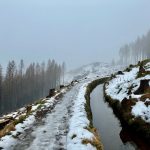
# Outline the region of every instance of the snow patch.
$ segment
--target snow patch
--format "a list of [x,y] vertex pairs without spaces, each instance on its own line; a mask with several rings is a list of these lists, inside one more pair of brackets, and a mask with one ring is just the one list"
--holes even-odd
[[[33,113],[26,118],[23,122],[24,123],[20,123],[15,126],[16,131],[12,131],[11,130],[10,135],[7,135],[1,138],[0,139],[0,148],[3,148],[3,150],[13,150],[15,146],[17,143],[17,139],[15,137],[17,136],[18,132],[19,134],[25,132],[25,130],[30,128],[32,126],[36,119],[35,117],[36,113],[37,110],[41,110],[44,109],[49,108],[49,107],[54,105],[56,100],[55,97],[56,97],[62,92],[63,93],[65,93],[67,89],[65,88],[66,89],[62,89],[62,91],[54,96],[54,97],[42,99],[44,100],[42,101],[46,101],[44,102],[46,103],[42,104],[44,106],[39,109],[38,108],[40,104],[39,104],[34,105],[33,103],[31,111],[33,111]],[[21,117],[22,116],[27,114],[23,112],[27,109],[24,107],[20,109],[19,110],[18,112],[14,112],[7,115],[4,117],[16,117],[17,120],[19,118],[18,113],[22,112],[21,113]]]
[[[132,110],[132,114],[136,117],[141,117],[144,121],[149,122],[150,122],[150,106],[147,107],[144,103],[145,102],[139,101],[135,103],[137,104],[133,106]],[[147,101],[150,101],[150,99],[147,99]]]
[[16,145],[17,141],[17,139],[13,137],[17,136],[18,133],[20,133],[24,132],[25,129],[30,127],[30,125],[32,125],[35,120],[35,116],[34,115],[30,115],[28,118],[27,117],[23,123],[20,123],[15,126],[16,131],[15,129],[15,131],[11,131],[11,135],[7,135],[1,138],[0,141],[0,147],[4,149],[2,150],[13,150],[15,145]]
[[125,97],[127,98],[129,97],[127,93],[128,93],[128,90],[126,90],[132,86],[130,85],[134,85],[137,87],[133,89],[136,90],[139,85],[137,80],[136,82],[135,79],[139,70],[138,66],[137,68],[133,68],[130,72],[124,72],[124,75],[116,75],[116,78],[112,79],[106,87],[106,93],[114,99],[119,100],[121,102]]
[[78,150],[76,149],[85,150],[95,150],[97,149],[90,144],[85,145],[83,143],[82,145],[82,140],[85,139],[93,140],[91,139],[95,137],[94,136],[93,134],[84,128],[88,127],[90,122],[89,121],[87,118],[87,115],[85,109],[85,105],[86,101],[84,97],[86,90],[86,88],[87,84],[85,84],[80,88],[79,92],[80,91],[73,107],[73,115],[71,119],[70,118],[69,128],[69,132],[67,138],[67,149]]

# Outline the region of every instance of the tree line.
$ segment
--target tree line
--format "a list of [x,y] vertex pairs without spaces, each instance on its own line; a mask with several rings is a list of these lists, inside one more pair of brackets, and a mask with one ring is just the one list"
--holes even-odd
[[22,59],[19,64],[19,65],[16,64],[14,60],[13,60],[8,63],[5,75],[3,75],[2,71],[2,67],[0,64],[0,115],[12,111],[32,102],[47,95],[48,95],[49,89],[54,88],[59,88],[60,84],[63,84],[64,75],[65,67],[65,62],[61,65],[55,62],[55,60],[48,60],[48,62],[47,63],[43,62],[39,64],[40,63],[32,63],[26,67],[25,67],[24,62]]
[[130,63],[134,64],[144,59],[150,58],[150,30],[147,34],[142,36],[143,37],[138,37],[135,41],[128,44],[126,44],[120,48],[119,53],[120,61],[119,59],[119,64],[132,64]]

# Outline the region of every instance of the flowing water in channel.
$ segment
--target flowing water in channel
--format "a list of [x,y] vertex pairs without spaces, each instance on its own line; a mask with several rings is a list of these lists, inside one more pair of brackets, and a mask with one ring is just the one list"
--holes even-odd
[[[105,102],[103,92],[103,85],[100,85],[96,87],[91,94],[91,107],[93,115],[93,121],[94,127],[96,127],[101,137],[102,142],[105,150],[136,150],[138,149],[143,150],[147,150],[148,147],[142,142],[140,140],[134,137],[134,135],[130,133],[126,130],[122,128],[119,120],[117,119],[112,110],[109,106],[108,103]],[[133,139],[135,138],[135,141]]]

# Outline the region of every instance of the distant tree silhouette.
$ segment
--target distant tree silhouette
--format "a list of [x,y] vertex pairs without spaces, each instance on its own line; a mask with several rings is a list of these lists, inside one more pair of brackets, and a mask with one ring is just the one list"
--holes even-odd
[[35,100],[46,96],[51,88],[59,88],[62,78],[64,78],[64,70],[63,66],[60,65],[55,62],[55,60],[48,60],[47,65],[45,65],[45,62],[40,63],[42,64],[36,63],[32,63],[28,65],[25,70],[25,67],[24,62],[22,59],[20,62],[18,66],[18,68],[14,60],[13,60],[8,63],[5,75],[3,79],[2,72],[2,68],[0,64],[0,114],[8,112],[14,110],[23,106],[24,105],[31,103]]
[[132,63],[134,64],[144,59],[150,58],[150,30],[147,34],[142,36],[143,37],[138,37],[134,42],[127,44],[126,44],[120,48],[119,53],[119,55],[120,59],[118,63],[123,64],[128,64]]

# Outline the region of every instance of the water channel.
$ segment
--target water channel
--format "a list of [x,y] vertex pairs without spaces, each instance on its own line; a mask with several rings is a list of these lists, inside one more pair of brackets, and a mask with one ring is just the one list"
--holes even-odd
[[113,112],[113,111],[105,101],[103,91],[103,85],[100,85],[96,87],[91,94],[91,107],[93,115],[93,121],[94,127],[96,127],[97,128],[101,138],[105,150],[140,150],[146,150],[150,149],[147,145],[137,138],[127,130],[123,128],[122,127],[119,120],[116,117]]

